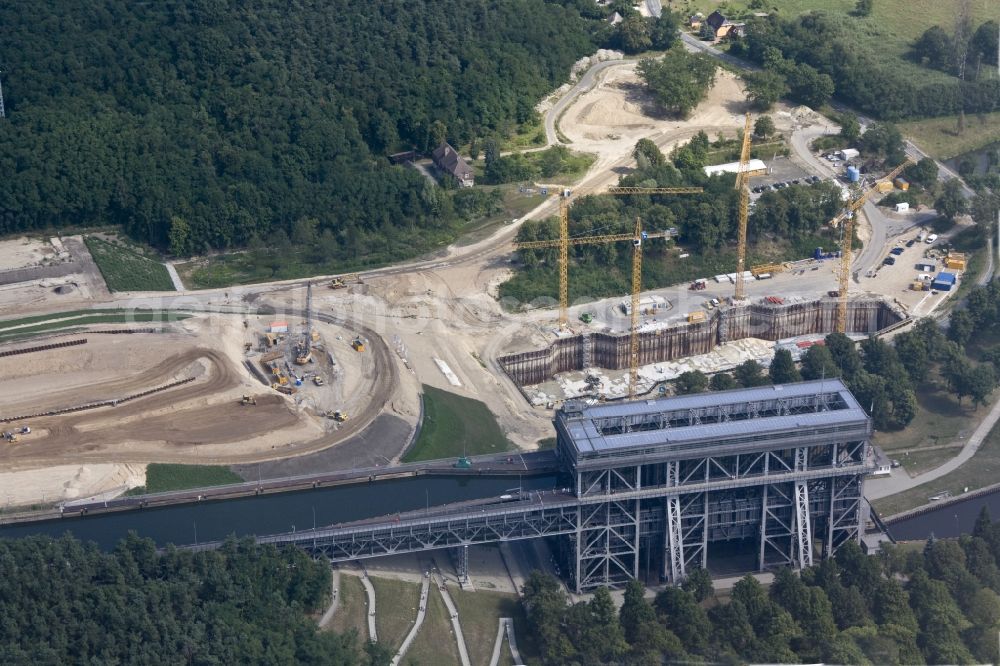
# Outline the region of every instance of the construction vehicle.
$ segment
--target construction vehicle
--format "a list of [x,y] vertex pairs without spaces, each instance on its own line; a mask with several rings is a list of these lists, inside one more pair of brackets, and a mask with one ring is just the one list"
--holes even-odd
[[703,279],[699,279],[692,282],[689,286],[689,290],[695,290],[693,291],[703,290],[707,288],[707,281]]
[[295,363],[299,365],[304,365],[312,361],[312,353],[311,346],[313,341],[312,330],[312,282],[307,283],[307,300],[305,326],[305,331],[302,340],[297,344],[296,351]]
[[344,422],[349,419],[347,413],[339,410],[337,410],[328,415],[329,417],[338,422]]
[[[568,231],[570,199],[573,193],[570,189],[563,189],[559,195],[559,213],[560,235],[557,241],[532,241],[516,242],[515,246],[517,250],[550,247],[559,247],[559,298],[560,306],[558,323],[561,330],[568,328],[568,312],[569,302],[568,279],[569,245],[614,242],[608,239],[625,240],[631,238],[626,234],[570,239]],[[615,186],[604,191],[593,193],[620,196],[650,194],[673,194],[700,193],[704,191],[702,187],[658,187],[650,188]],[[676,234],[676,229],[661,232],[665,238]]]
[[324,382],[323,378],[317,375],[313,377],[313,383],[317,386],[323,386],[325,382]]
[[880,188],[887,183],[892,187],[892,180],[907,167],[915,162],[908,157],[905,161],[876,182],[874,186],[865,191],[846,206],[844,211],[830,222],[830,226],[835,228],[841,225],[843,230],[840,274],[839,279],[837,323],[836,332],[846,333],[847,321],[848,290],[853,251],[854,228],[857,211],[864,205],[872,194],[884,191]]
[[350,274],[344,275],[333,278],[328,288],[335,289],[342,289],[347,288],[349,282],[361,283],[360,279],[357,273]]
[[351,345],[354,350],[358,352],[365,352],[365,345],[362,339],[358,336],[352,341]]
[[284,385],[279,385],[274,389],[279,392],[286,395],[293,395],[297,392],[296,388]]
[[579,318],[582,323],[588,324],[592,323],[593,319],[593,315],[588,312],[584,312],[586,313],[581,314]]
[[471,469],[473,465],[471,459],[465,456],[459,458],[453,467],[459,469]]
[[10,443],[14,443],[18,442],[19,438],[18,433],[8,431],[3,433],[4,439]]
[[243,395],[240,404],[244,406],[254,406],[257,404],[256,397],[248,395]]

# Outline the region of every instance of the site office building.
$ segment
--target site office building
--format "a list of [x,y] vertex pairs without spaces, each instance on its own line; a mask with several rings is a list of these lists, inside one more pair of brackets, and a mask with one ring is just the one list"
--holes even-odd
[[785,566],[803,568],[830,554],[848,540],[859,541],[867,514],[863,491],[863,478],[874,469],[869,453],[871,428],[869,417],[840,380],[827,380],[643,401],[592,406],[569,402],[556,416],[557,454],[572,475],[579,511],[575,532],[562,539],[562,553],[578,592],[604,585],[622,585],[631,578],[679,583],[692,569],[722,562],[729,571],[753,571]]

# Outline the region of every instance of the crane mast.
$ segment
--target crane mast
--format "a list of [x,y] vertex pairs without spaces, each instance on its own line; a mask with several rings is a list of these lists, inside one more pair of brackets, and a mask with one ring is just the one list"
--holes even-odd
[[745,117],[745,121],[739,168],[736,180],[736,187],[739,191],[739,220],[737,258],[737,268],[735,284],[734,303],[744,302],[745,298],[745,280],[744,276],[746,260],[747,232],[749,208],[749,176],[747,170],[750,153],[751,127],[751,116],[748,112]]
[[[559,251],[559,324],[560,330],[565,330],[568,326],[568,305],[569,297],[568,274],[569,246],[571,244],[569,236],[569,210],[574,192],[567,189],[560,192],[559,211],[559,227],[560,235],[558,247]],[[585,192],[584,195],[592,193],[619,196],[642,194],[675,194],[698,193],[704,192],[702,187],[661,187],[649,188],[616,186],[608,188],[605,192]],[[525,243],[516,243],[517,248],[540,247],[550,247],[555,245],[539,245],[531,246]]]
[[839,286],[836,330],[841,333],[846,333],[849,279],[853,255],[853,240],[856,216],[856,212],[865,204],[870,196],[879,191],[879,183],[891,182],[896,176],[914,162],[911,158],[907,158],[904,162],[877,181],[874,185],[848,204],[845,210],[830,223],[834,227],[843,222],[843,235],[841,261],[839,276]]

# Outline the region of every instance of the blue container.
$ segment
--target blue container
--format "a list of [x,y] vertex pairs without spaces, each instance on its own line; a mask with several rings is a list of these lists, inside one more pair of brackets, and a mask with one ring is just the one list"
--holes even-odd
[[857,183],[860,179],[860,172],[858,168],[853,166],[847,166],[847,174],[848,180],[852,183]]
[[823,254],[822,247],[818,247],[814,249],[813,259],[814,259],[818,260],[823,258]]

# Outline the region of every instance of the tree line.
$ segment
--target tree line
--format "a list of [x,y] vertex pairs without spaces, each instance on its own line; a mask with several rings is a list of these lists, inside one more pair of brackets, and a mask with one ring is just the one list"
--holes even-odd
[[780,569],[767,590],[750,574],[733,586],[728,602],[716,596],[709,574],[696,568],[679,587],[667,587],[648,600],[641,582],[631,581],[625,589],[624,603],[617,613],[607,589],[599,588],[590,600],[571,604],[557,581],[535,570],[524,585],[524,602],[531,630],[545,664],[597,664],[606,663],[653,664],[686,662],[739,663],[934,664],[996,663],[998,659],[997,633],[1000,628],[1000,529],[983,509],[972,535],[950,540],[929,539],[922,551],[885,544],[878,556],[866,556],[855,542],[846,542],[833,556],[797,574],[789,569]]
[[[981,67],[963,67],[964,78],[943,75],[915,76],[921,69],[889,57],[860,37],[857,24],[848,17],[816,11],[789,20],[772,14],[765,18],[754,17],[748,21],[746,37],[733,43],[732,52],[762,66],[765,72],[750,78],[768,98],[790,92],[795,99],[804,103],[822,103],[834,94],[865,112],[887,120],[915,117],[928,117],[964,113],[984,113],[1000,109],[1000,79],[986,74]],[[978,28],[966,52],[979,63],[988,63],[996,54],[995,22]],[[921,61],[937,65],[948,45],[932,50],[926,34],[914,47]],[[990,49],[985,43],[991,36]]]
[[135,237],[180,255],[266,242],[278,230],[290,237],[300,220],[313,225],[328,257],[354,259],[389,243],[410,254],[427,248],[458,225],[439,192],[415,171],[388,163],[387,154],[402,149],[430,150],[445,139],[459,145],[479,135],[505,133],[535,116],[534,104],[567,77],[573,61],[593,51],[603,29],[600,17],[580,13],[589,3],[513,0],[502,2],[443,0],[382,4],[324,0],[241,2],[237,0],[182,0],[167,3],[102,0],[84,5],[70,0],[0,6],[0,21],[5,27],[4,89],[7,117],[0,125],[0,233],[116,223]]
[[58,539],[35,537],[0,541],[0,662],[7,664],[110,663],[149,664],[172,663],[205,664],[327,664],[347,666],[388,663],[389,655],[375,644],[362,647],[355,634],[320,632],[310,614],[321,610],[329,602],[331,582],[330,566],[313,560],[299,549],[255,545],[252,540],[228,540],[218,551],[186,552],[170,547],[159,554],[153,541],[130,534],[110,553],[67,535]]

